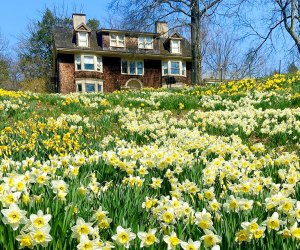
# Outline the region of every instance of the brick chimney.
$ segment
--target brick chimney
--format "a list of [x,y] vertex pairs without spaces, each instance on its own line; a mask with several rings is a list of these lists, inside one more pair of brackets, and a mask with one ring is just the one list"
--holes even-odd
[[169,33],[168,35],[169,28],[168,27],[168,23],[166,22],[157,21],[155,24],[155,32],[160,34],[162,36],[160,37],[167,38],[168,38]]
[[74,29],[80,25],[81,23],[86,24],[86,15],[84,14],[76,14],[76,13],[72,15],[73,21],[73,27]]

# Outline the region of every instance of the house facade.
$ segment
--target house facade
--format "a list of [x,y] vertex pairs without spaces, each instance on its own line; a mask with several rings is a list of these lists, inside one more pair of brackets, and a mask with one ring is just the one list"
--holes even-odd
[[72,92],[110,92],[124,88],[135,89],[139,89],[145,87],[152,87],[156,88],[171,84],[191,84],[191,51],[189,42],[176,32],[172,34],[168,34],[168,24],[164,22],[156,22],[156,33],[142,32],[135,32],[123,30],[103,29],[92,31],[86,24],[86,16],[83,14],[73,14],[73,30],[61,29],[57,29],[54,34],[54,77],[57,92],[65,94]]

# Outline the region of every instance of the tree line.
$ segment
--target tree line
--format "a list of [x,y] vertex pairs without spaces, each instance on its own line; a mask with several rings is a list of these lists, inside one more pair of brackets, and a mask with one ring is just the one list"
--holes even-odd
[[[192,78],[193,84],[203,84],[203,78],[210,77],[220,79],[236,79],[261,76],[269,74],[273,71],[282,71],[281,61],[278,65],[273,65],[268,62],[269,55],[277,49],[279,43],[290,57],[290,61],[286,68],[290,73],[298,70],[297,65],[300,59],[300,0],[267,0],[261,1],[251,0],[113,0],[109,6],[109,11],[113,17],[105,22],[111,28],[131,30],[144,30],[153,31],[155,20],[168,21],[171,31],[179,31],[187,37],[191,44],[192,58]],[[56,11],[48,8],[42,12],[41,18],[28,25],[26,35],[21,36],[20,41],[16,49],[17,58],[10,58],[8,51],[8,43],[0,33],[0,82],[2,88],[19,89],[35,91],[53,91],[52,85],[53,69],[53,32],[57,27],[72,28],[71,16],[58,15]],[[98,19],[89,19],[87,25],[95,31],[101,26]]]

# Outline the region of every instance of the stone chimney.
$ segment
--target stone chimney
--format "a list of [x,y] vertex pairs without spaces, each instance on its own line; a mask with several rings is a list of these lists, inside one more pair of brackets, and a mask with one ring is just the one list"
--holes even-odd
[[168,34],[169,36],[168,31],[169,31],[168,24],[167,22],[163,22],[157,21],[155,24],[155,32],[160,34],[162,36],[160,37],[167,38],[168,38]]
[[84,14],[74,14],[72,15],[73,21],[73,27],[74,29],[80,25],[81,23],[86,24],[86,15]]

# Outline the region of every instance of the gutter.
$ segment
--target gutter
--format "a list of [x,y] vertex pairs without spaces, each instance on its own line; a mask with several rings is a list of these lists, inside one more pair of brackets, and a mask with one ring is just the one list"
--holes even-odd
[[107,51],[103,50],[99,51],[91,50],[86,50],[74,49],[59,47],[61,48],[56,48],[56,55],[60,52],[65,52],[70,54],[79,53],[92,53],[109,57],[120,57],[124,56],[133,57],[142,57],[146,59],[153,59],[151,58],[160,59],[183,59],[187,61],[191,61],[193,57],[189,56],[172,55],[152,54],[148,54],[136,53],[121,51]]

